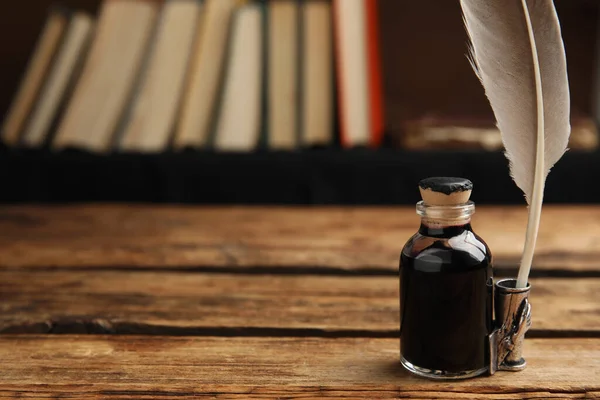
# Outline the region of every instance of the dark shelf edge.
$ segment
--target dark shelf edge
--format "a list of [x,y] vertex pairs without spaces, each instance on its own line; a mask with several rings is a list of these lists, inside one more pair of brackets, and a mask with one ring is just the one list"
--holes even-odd
[[[62,151],[14,149],[1,148],[0,153],[0,175],[3,188],[0,192],[0,203],[137,202],[148,203],[348,205],[386,205],[413,204],[419,200],[417,184],[420,179],[431,176],[459,176],[469,178],[475,185],[472,199],[479,204],[524,204],[523,196],[509,176],[507,160],[501,152],[467,151],[435,151],[419,152],[388,149],[313,149],[291,152],[221,153],[207,151],[184,151],[180,153],[145,154],[119,153],[101,155],[75,150]],[[593,183],[600,174],[600,152],[583,152],[569,151],[552,170],[546,183],[545,203],[600,203],[600,187]]]

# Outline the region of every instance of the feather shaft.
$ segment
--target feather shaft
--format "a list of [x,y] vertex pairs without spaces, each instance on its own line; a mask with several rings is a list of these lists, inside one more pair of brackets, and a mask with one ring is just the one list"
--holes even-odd
[[516,285],[517,288],[525,288],[528,282],[528,278],[532,263],[539,229],[543,199],[543,195],[546,177],[544,167],[545,141],[544,118],[544,110],[542,81],[537,48],[530,15],[526,0],[521,0],[528,31],[534,68],[537,116],[537,133],[536,154],[535,173],[532,197],[530,201],[528,216],[528,222],[526,232],[526,237]]

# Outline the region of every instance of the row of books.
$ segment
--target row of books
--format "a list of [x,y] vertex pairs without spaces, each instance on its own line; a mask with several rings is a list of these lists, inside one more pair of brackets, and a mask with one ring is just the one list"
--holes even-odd
[[[66,148],[79,148],[100,153],[114,151],[159,152],[169,149],[193,148],[226,151],[251,151],[259,147],[275,150],[291,150],[313,146],[326,147],[339,143],[343,146],[381,146],[384,127],[380,43],[382,28],[377,20],[378,0],[104,0],[97,17],[80,11],[55,8],[50,11],[11,107],[6,114],[1,133],[2,141],[11,146]],[[388,132],[391,145],[411,150],[446,149],[465,149],[502,150],[501,134],[491,121],[465,116],[429,115],[404,120],[401,131]],[[590,150],[598,147],[597,125],[589,116],[573,115],[570,148]]]
[[250,151],[261,145],[274,150],[290,150],[307,146],[326,146],[334,143],[335,93],[340,94],[337,103],[342,146],[378,145],[381,141],[383,121],[375,0],[287,0],[265,1],[215,0],[104,0],[97,18],[80,11],[55,8],[51,10],[2,128],[2,139],[6,144],[32,147],[49,146],[54,149],[79,148],[94,152],[125,151],[159,152],[169,148],[210,148],[227,151]]

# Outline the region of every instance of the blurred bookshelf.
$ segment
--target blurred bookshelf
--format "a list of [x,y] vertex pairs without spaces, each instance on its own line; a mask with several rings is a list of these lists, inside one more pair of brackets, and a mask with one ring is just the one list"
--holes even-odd
[[[458,1],[434,0],[274,0],[252,1],[230,0],[85,0],[38,0],[34,3],[0,2],[0,29],[5,39],[0,48],[4,73],[0,75],[0,106],[4,119],[0,152],[1,202],[142,202],[220,204],[319,204],[378,205],[413,204],[419,199],[415,187],[419,179],[434,175],[468,176],[477,186],[472,198],[480,204],[523,203],[522,196],[511,180],[489,104],[467,60],[467,42]],[[598,132],[600,87],[599,44],[600,0],[555,0],[565,41],[571,90],[573,131],[569,151],[549,175],[546,191],[547,203],[591,203],[600,201],[600,190],[588,183],[599,173]],[[567,185],[581,190],[565,191]]]

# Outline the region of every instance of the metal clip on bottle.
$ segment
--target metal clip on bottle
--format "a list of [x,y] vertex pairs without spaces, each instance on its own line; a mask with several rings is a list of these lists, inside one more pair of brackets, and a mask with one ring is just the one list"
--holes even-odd
[[515,288],[517,279],[506,279],[498,281],[495,285],[495,329],[489,337],[490,364],[489,371],[492,376],[497,370],[512,371],[521,371],[527,366],[522,354],[524,337],[531,325],[531,306],[528,299],[530,291],[530,285],[522,289]]

